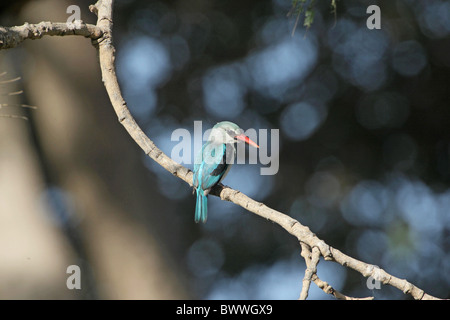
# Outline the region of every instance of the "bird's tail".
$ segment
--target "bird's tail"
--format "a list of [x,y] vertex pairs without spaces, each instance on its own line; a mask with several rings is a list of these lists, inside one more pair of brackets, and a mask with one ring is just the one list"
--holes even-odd
[[207,196],[203,194],[203,191],[197,189],[196,209],[195,210],[195,221],[197,224],[200,220],[204,223],[206,222],[207,218]]

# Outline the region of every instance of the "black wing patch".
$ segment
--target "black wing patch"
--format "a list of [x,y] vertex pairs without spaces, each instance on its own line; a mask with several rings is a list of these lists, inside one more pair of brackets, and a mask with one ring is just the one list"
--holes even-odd
[[224,173],[228,167],[228,164],[224,164],[223,163],[219,164],[216,168],[216,169],[213,170],[211,174],[213,176],[218,176]]
[[[228,167],[228,166],[227,162],[226,164],[227,152],[224,152],[223,155],[221,162],[218,165],[211,173],[212,176],[218,176],[224,173]],[[225,144],[224,147],[225,149]]]

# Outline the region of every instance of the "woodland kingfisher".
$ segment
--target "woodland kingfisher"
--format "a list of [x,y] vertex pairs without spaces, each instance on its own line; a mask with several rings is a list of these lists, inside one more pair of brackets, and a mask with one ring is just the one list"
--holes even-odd
[[225,178],[231,167],[236,153],[235,144],[239,142],[243,142],[259,149],[259,146],[243,133],[245,132],[237,125],[228,121],[224,121],[216,124],[212,129],[207,141],[203,146],[201,151],[196,156],[194,164],[193,184],[196,195],[195,223],[201,221],[205,223],[207,219],[207,196],[212,188]]

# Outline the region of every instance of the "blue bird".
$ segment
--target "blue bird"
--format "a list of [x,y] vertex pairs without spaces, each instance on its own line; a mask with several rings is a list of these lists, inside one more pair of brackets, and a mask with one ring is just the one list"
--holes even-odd
[[193,185],[196,192],[195,222],[201,221],[205,223],[207,219],[207,196],[212,188],[226,177],[230,169],[236,153],[235,147],[235,143],[240,142],[244,142],[258,148],[260,147],[243,133],[245,132],[237,125],[228,121],[224,121],[216,124],[212,129],[209,138],[196,157],[194,163]]

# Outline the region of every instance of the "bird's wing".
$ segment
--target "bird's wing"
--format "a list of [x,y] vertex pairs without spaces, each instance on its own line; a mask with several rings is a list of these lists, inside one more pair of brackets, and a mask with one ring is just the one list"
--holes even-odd
[[219,145],[210,143],[206,143],[202,150],[202,161],[198,168],[196,178],[201,184],[201,188],[204,190],[210,189],[222,179],[229,166],[226,162],[226,145],[224,144]]

